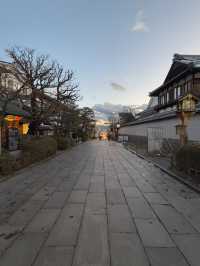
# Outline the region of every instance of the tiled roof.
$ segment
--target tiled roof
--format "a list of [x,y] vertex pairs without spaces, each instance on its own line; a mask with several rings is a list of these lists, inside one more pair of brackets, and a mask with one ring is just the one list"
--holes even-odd
[[168,119],[176,116],[176,112],[174,111],[167,111],[169,112],[164,112],[160,113],[158,112],[148,116],[139,118],[133,122],[127,124],[124,126],[130,126],[139,124],[146,123],[158,120]]
[[21,107],[15,102],[9,102],[6,107],[6,110],[3,110],[3,101],[1,98],[0,103],[0,113],[3,112],[5,112],[6,115],[16,115],[26,117],[30,117],[30,113],[22,109],[22,107]]
[[200,55],[187,55],[175,54],[174,57],[173,61],[176,62],[180,62],[184,64],[193,64],[194,67],[200,67]]
[[[148,109],[145,110],[145,111],[141,113],[140,117],[134,121],[123,126],[130,126],[145,123],[152,122],[158,120],[160,120],[169,119],[177,116],[176,111],[172,110],[173,111],[154,112],[149,112],[149,115],[147,115],[147,111]],[[200,113],[200,101],[199,102],[196,106],[196,113]],[[143,115],[143,113],[146,113],[146,115]]]

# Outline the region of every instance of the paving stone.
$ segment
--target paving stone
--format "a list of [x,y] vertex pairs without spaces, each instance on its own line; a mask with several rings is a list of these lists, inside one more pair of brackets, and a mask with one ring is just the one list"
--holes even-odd
[[48,200],[51,195],[55,190],[56,188],[51,186],[47,186],[43,188],[34,195],[31,199],[32,200]]
[[130,180],[132,179],[128,176],[124,176],[124,178],[122,175],[120,178],[119,176],[120,183],[122,187],[132,187],[136,186],[136,185],[133,180]]
[[[97,170],[95,166],[94,171],[94,175],[100,176],[104,176],[104,170],[102,169],[104,167],[101,167],[101,169],[98,170],[98,168]],[[102,164],[103,166],[103,161]]]
[[135,187],[123,187],[123,190],[126,198],[143,198],[142,193]]
[[[168,266],[187,266],[184,256],[191,266],[199,265],[200,199],[199,195],[189,190],[182,184],[174,180],[166,174],[163,174],[152,165],[125,150],[121,145],[113,142],[105,142],[91,141],[78,146],[69,151],[63,153],[49,161],[31,168],[0,184],[0,222],[8,220],[8,224],[0,226],[0,249],[3,253],[0,262],[0,266],[29,266],[56,265],[105,266],[110,265],[110,254],[112,258],[111,265],[137,265]],[[59,215],[54,219],[52,214],[42,216],[41,211],[60,211]],[[26,230],[33,226],[38,233],[21,232],[26,225]],[[71,195],[72,204],[64,197],[75,187]],[[42,238],[41,242],[36,240],[38,236]],[[138,230],[136,231],[134,219],[136,221]],[[40,233],[43,228],[47,233]],[[6,229],[8,237],[4,238]],[[144,246],[149,262],[142,246]]]
[[43,233],[26,233],[18,238],[14,243],[5,253],[0,259],[0,266],[31,266],[45,238],[45,234]]
[[81,229],[80,236],[75,254],[75,256],[73,266],[89,266],[93,265],[104,266],[109,266],[109,254],[108,250],[107,227],[107,220],[105,215],[91,215],[93,214],[84,216],[83,225]]
[[151,203],[149,204],[169,204],[169,202],[164,199],[161,195],[160,193],[144,193],[145,198]]
[[13,240],[19,236],[22,231],[23,228],[18,226],[13,226],[6,224],[1,224],[0,227],[0,256],[2,255],[4,251],[8,248],[13,241]]
[[62,182],[56,189],[56,191],[63,192],[67,192],[72,190],[74,183],[73,179],[72,181],[70,181]]
[[147,266],[149,265],[148,260],[145,254],[144,249],[139,238],[137,234],[113,234],[112,232],[110,241],[111,245],[111,262],[112,266]]
[[105,194],[101,193],[89,193],[87,197],[86,206],[86,212],[88,212],[92,214],[105,214],[106,212],[106,205]]
[[87,191],[75,190],[73,190],[68,200],[69,203],[84,203],[86,199],[87,193]]
[[91,181],[90,179],[91,183],[95,182],[93,183],[99,183],[104,184],[104,175],[94,175],[94,172],[91,176]]
[[153,187],[153,186],[146,182],[136,181],[136,183],[139,188],[142,192],[156,192],[156,191]]
[[177,248],[146,248],[146,251],[150,260],[151,264],[151,266],[189,266],[184,257],[181,253]]
[[81,204],[68,204],[63,210],[60,216],[55,225],[50,233],[49,237],[46,244],[48,246],[72,246],[76,244],[76,241],[81,221],[82,214],[83,210],[83,205]]
[[26,187],[26,189],[22,192],[25,193],[26,193],[30,195],[31,196],[35,194],[40,188],[41,190],[41,185],[33,184],[29,185],[31,186]]
[[110,190],[113,189],[120,189],[120,185],[117,179],[118,178],[115,178],[111,177],[113,178],[108,178],[106,177],[105,181],[105,185],[106,189]]
[[176,244],[181,251],[184,255],[191,266],[199,266],[200,262],[200,248],[199,250],[200,244],[200,235],[198,234],[192,235],[188,234],[186,235],[173,235],[173,238]]
[[144,199],[145,198],[127,198],[128,204],[131,211],[132,215],[134,218],[151,219],[155,218],[155,214],[154,214],[152,209],[149,205]]
[[200,198],[193,200],[185,199],[180,197],[180,196],[175,195],[170,197],[169,196],[168,200],[174,208],[175,208],[184,215],[187,220],[195,227],[198,232],[200,232]]
[[108,206],[108,212],[109,228],[111,232],[117,233],[121,233],[136,232],[136,229],[130,214],[128,209],[127,205],[112,205]]
[[105,193],[105,190],[104,183],[94,182],[93,181],[90,185],[90,187],[89,192],[94,193]]
[[82,177],[80,176],[78,181],[74,188],[74,190],[88,190],[90,182],[90,178],[89,176],[87,177]]
[[166,205],[157,205],[157,204],[153,206],[153,208],[157,215],[162,222],[170,233],[180,233],[182,234],[197,233],[197,232],[192,226],[184,217],[184,216],[177,212],[172,206]]
[[11,225],[17,225],[23,227],[34,217],[39,210],[44,204],[44,201],[34,200],[30,200],[19,209],[9,218],[8,223]]
[[121,189],[108,189],[107,192],[107,198],[108,204],[121,204],[125,203],[125,200],[123,195]]
[[58,175],[55,179],[55,176],[48,184],[48,186],[54,187],[54,188],[58,187],[61,183],[62,182],[62,178],[59,178]]
[[25,230],[27,232],[45,232],[50,230],[55,222],[60,212],[60,210],[52,209],[43,209],[39,211],[39,212],[34,218]]
[[160,224],[158,220],[153,219],[151,220],[139,219],[135,219],[136,225],[137,227],[143,243],[145,247],[174,247],[175,245],[171,239],[169,235],[162,225]]
[[41,251],[39,256],[34,264],[34,266],[71,266],[72,263],[73,249],[72,247],[46,247]]
[[64,205],[67,198],[69,194],[69,191],[65,192],[54,192],[47,202],[46,203],[43,208],[53,208],[57,209],[55,208],[61,209]]

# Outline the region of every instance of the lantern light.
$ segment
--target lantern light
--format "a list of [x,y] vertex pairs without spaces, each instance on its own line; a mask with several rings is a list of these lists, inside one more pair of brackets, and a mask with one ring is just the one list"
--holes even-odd
[[178,103],[177,110],[178,112],[191,113],[196,111],[196,103],[198,102],[198,98],[191,94],[189,94],[180,99]]

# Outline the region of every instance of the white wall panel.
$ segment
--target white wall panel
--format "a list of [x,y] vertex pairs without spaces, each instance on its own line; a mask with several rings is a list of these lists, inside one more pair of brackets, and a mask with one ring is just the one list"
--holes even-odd
[[[177,139],[180,137],[176,134],[176,130],[175,125],[180,124],[180,120],[177,118],[172,118],[174,119],[169,119],[147,123],[132,126],[126,127],[122,127],[119,132],[120,134],[125,135],[148,136],[147,135],[147,129],[150,128],[156,127],[161,128],[163,128],[164,132],[164,135],[166,138]],[[188,136],[189,140],[198,141],[200,141],[200,114],[193,116],[189,122],[187,130],[188,132]]]

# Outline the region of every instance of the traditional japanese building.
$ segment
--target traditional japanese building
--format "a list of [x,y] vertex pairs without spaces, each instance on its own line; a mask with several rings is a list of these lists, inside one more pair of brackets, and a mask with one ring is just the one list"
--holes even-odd
[[[147,109],[137,115],[136,120],[121,127],[120,131],[120,135],[128,136],[129,142],[136,142],[149,149],[150,150],[159,150],[163,146],[163,142],[167,142],[169,146],[179,141],[179,137],[176,131],[176,125],[180,123],[179,119],[177,116],[177,105],[179,100],[186,95],[190,93],[195,96],[200,97],[200,55],[185,55],[175,54],[169,71],[162,85],[149,93],[150,99]],[[200,104],[197,104],[196,109],[196,113],[189,122],[188,129],[188,135],[189,141],[200,141]]]
[[154,90],[150,93],[150,97],[156,98],[157,104],[155,107],[155,111],[164,110],[175,110],[179,98],[180,98],[186,95],[186,94],[191,93],[196,96],[200,98],[200,55],[183,55],[175,54],[172,65],[162,85]]

